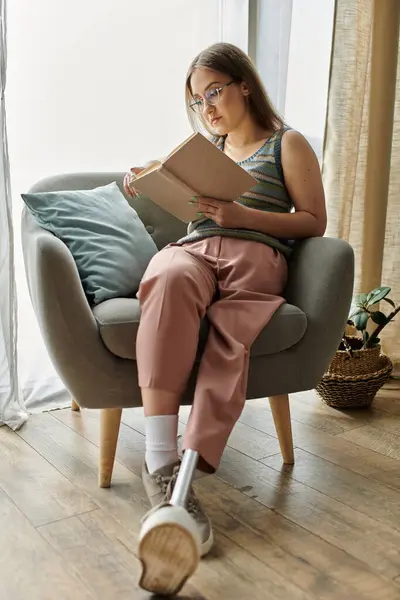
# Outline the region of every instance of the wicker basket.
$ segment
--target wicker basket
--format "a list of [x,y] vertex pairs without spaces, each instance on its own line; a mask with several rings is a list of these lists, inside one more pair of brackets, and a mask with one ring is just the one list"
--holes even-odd
[[[389,377],[392,370],[392,361],[385,355],[380,353],[380,346],[360,351],[359,354],[368,354],[369,350],[378,350],[378,355],[375,363],[375,356],[363,357],[358,360],[347,355],[347,360],[343,356],[347,352],[338,350],[329,368],[316,388],[319,395],[326,404],[335,408],[345,409],[366,407],[370,406],[376,394]],[[366,371],[366,365],[375,366],[374,370]],[[353,364],[354,369],[350,368]]]
[[354,336],[345,336],[351,349],[346,351],[342,343],[332,360],[328,368],[327,373],[332,375],[336,374],[342,376],[350,376],[363,375],[373,373],[378,370],[379,359],[381,354],[381,346],[378,344],[370,348],[360,350],[363,344],[363,340]]

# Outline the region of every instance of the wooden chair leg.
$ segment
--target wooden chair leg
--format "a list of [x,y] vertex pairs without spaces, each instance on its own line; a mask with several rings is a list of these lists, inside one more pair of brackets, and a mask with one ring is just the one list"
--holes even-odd
[[269,400],[276,429],[284,464],[294,464],[294,456],[293,443],[290,412],[289,397],[288,395],[271,396]]
[[99,487],[106,488],[110,487],[113,469],[116,450],[119,432],[122,413],[122,409],[118,408],[114,408],[110,409],[102,409],[100,419],[100,451],[99,474]]
[[79,406],[74,399],[71,399],[71,410],[74,411],[80,411],[80,407]]

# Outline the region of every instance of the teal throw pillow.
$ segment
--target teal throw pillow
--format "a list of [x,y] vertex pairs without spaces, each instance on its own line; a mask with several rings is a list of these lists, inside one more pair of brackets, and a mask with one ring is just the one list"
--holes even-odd
[[76,262],[84,290],[91,304],[97,304],[108,299],[118,297],[131,297],[136,294],[140,281],[149,262],[157,251],[157,247],[135,211],[129,204],[115,182],[90,190],[48,192],[22,194],[22,198],[40,226],[50,231],[67,245]]

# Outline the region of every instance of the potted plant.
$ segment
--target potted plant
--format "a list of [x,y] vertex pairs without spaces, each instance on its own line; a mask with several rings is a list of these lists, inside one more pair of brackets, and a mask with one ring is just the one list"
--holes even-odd
[[[391,287],[379,287],[366,294],[358,294],[353,299],[348,322],[339,347],[328,368],[317,387],[317,391],[320,396],[328,405],[338,408],[355,408],[369,406],[372,402],[377,392],[389,377],[392,370],[392,364],[389,358],[381,352],[380,339],[380,333],[395,317],[400,310],[388,296],[391,291]],[[377,309],[377,304],[384,302],[392,308],[388,313]],[[349,333],[349,329],[360,333],[356,335]],[[372,323],[376,324],[374,328],[368,326]]]

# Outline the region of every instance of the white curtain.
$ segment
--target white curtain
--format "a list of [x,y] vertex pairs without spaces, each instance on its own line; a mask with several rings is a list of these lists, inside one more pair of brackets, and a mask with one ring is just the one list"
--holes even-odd
[[0,0],[0,91],[1,95],[0,118],[1,151],[0,166],[0,425],[5,424],[16,430],[28,418],[21,399],[18,382],[17,359],[17,309],[14,270],[14,246],[11,201],[10,176],[7,137],[5,97],[7,59],[7,11],[6,0]]

